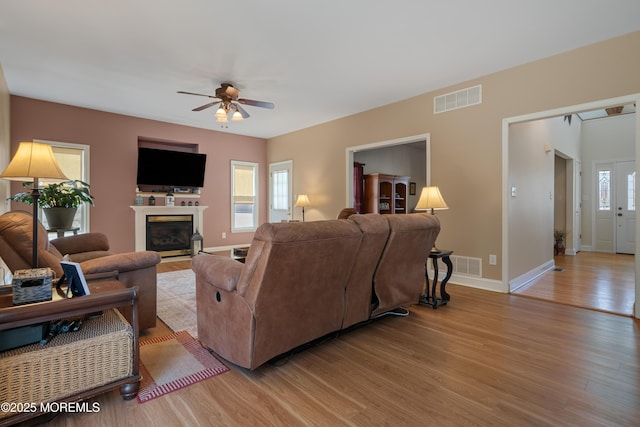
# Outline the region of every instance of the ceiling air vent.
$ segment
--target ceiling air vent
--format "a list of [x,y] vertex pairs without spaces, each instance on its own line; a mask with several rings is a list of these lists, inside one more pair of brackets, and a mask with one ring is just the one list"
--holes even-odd
[[440,113],[470,106],[480,104],[482,101],[482,89],[480,84],[469,88],[435,97],[434,98],[434,114]]

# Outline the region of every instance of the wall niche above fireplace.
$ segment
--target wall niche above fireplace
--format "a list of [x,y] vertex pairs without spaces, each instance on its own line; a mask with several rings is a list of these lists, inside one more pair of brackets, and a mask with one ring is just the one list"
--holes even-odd
[[204,186],[205,171],[207,155],[198,152],[198,144],[192,144],[144,139],[138,138],[138,151],[136,184],[141,192],[164,192],[180,190],[184,192],[192,193]]

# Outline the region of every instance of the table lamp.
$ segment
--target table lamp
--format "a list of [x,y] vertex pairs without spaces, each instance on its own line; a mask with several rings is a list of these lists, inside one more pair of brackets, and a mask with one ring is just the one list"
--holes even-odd
[[[448,207],[442,196],[438,187],[436,186],[429,186],[423,188],[418,202],[415,208],[416,211],[426,211],[431,210],[431,214],[435,216],[435,210],[441,210],[448,209]],[[431,251],[434,252],[439,252],[439,249],[434,245]]]
[[40,196],[39,182],[43,181],[54,182],[67,181],[68,179],[61,170],[54,156],[50,145],[41,143],[31,142],[20,142],[19,146],[16,153],[9,164],[4,171],[0,174],[0,178],[15,181],[33,181],[33,187],[31,195],[33,200],[33,249],[32,264],[33,268],[38,268],[38,200]]
[[305,207],[311,206],[307,195],[305,194],[299,194],[297,200],[295,204],[295,207],[302,207],[302,220],[304,223],[304,215]]

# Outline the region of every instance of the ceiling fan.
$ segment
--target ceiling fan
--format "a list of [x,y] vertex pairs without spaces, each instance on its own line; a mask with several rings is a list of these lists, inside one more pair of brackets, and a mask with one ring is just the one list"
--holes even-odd
[[215,95],[211,95],[182,91],[178,91],[178,93],[192,95],[208,97],[216,100],[195,108],[191,111],[200,111],[218,105],[218,108],[215,114],[216,121],[224,125],[230,121],[239,121],[250,117],[246,110],[239,105],[240,104],[264,108],[273,109],[275,104],[269,102],[259,101],[248,99],[238,98],[239,90],[229,83],[222,83],[220,87],[215,90]]

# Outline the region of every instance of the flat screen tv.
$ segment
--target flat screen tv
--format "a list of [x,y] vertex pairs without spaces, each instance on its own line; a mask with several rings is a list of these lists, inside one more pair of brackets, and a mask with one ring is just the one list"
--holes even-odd
[[156,149],[138,147],[137,180],[137,185],[151,185],[177,187],[203,187],[206,162],[206,154]]

